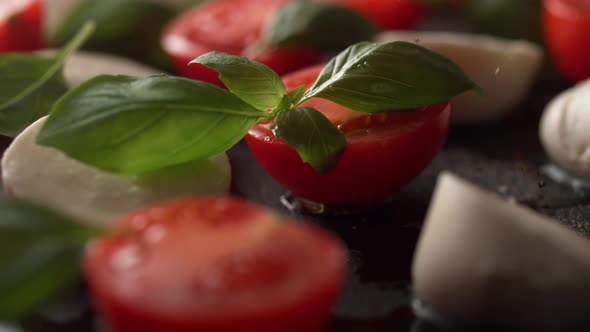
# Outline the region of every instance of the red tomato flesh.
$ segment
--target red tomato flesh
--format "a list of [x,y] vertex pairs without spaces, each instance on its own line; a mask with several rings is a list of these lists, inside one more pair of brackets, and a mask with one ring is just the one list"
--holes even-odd
[[193,8],[173,21],[164,31],[162,42],[163,47],[170,57],[177,71],[181,75],[214,83],[221,85],[216,72],[201,65],[187,65],[191,60],[205,53],[212,51],[219,51],[231,54],[246,56],[254,60],[265,64],[281,75],[317,62],[321,59],[321,53],[315,50],[306,48],[292,48],[278,47],[262,52],[258,52],[253,48],[260,38],[265,26],[275,12],[290,0],[218,0],[208,2]]
[[[410,112],[394,112],[370,114],[353,111],[327,100],[316,98],[304,104],[320,111],[345,134],[347,145],[334,170],[324,173],[318,173],[308,164],[304,163],[294,149],[272,134],[268,124],[258,124],[246,135],[246,141],[257,159],[272,177],[297,196],[334,207],[353,207],[380,203],[419,174],[434,158],[444,143],[449,126],[450,110],[448,103],[430,106]],[[324,65],[310,68],[285,76],[284,81],[289,90],[303,84],[309,87],[313,83]]]
[[555,62],[564,76],[572,82],[576,82],[590,77],[590,44],[586,43],[590,32],[590,2],[579,0],[544,0],[543,5],[543,21],[545,41]]
[[160,204],[130,215],[116,222],[113,236],[100,239],[90,245],[85,258],[85,273],[93,299],[99,312],[114,332],[185,332],[204,331],[227,332],[303,332],[319,331],[327,324],[332,306],[335,302],[343,285],[346,267],[345,249],[339,240],[326,232],[308,224],[286,220],[261,207],[235,198],[209,197],[192,197]]
[[2,0],[0,3],[0,52],[10,52],[31,51],[39,49],[43,47],[42,34],[42,22],[43,4],[41,0]]

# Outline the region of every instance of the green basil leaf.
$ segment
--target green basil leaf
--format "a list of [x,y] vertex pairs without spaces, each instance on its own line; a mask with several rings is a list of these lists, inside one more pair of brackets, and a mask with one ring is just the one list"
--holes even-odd
[[357,111],[366,112],[376,112],[411,109],[447,101],[452,97],[465,91],[477,87],[458,66],[442,55],[412,43],[397,41],[386,43],[363,42],[353,45],[331,60],[321,72],[313,86],[307,91],[303,101],[313,97],[325,98]]
[[268,116],[266,112],[256,109],[228,91],[204,82],[176,77],[154,76],[143,78],[103,75],[86,82],[68,93],[56,103],[49,117],[37,137],[37,142],[43,145],[51,146],[80,161],[108,171],[129,175],[139,175],[165,167],[206,158],[225,151],[241,140],[259,118]]
[[47,114],[50,110],[54,101],[64,94],[67,90],[62,71],[63,65],[66,58],[80,47],[90,35],[94,28],[93,23],[86,24],[68,45],[53,57],[44,57],[25,54],[9,54],[0,56],[0,107],[0,134],[14,137],[30,124],[39,118]]
[[277,106],[286,92],[285,86],[278,74],[265,65],[248,59],[244,57],[226,54],[221,52],[210,52],[199,57],[191,61],[190,64],[201,64],[214,70],[219,73],[219,78],[230,91],[251,105],[261,110],[271,109]]
[[275,109],[275,112],[280,112],[285,111],[292,108],[296,105],[298,105],[305,92],[306,86],[304,85],[300,85],[288,93],[289,94],[284,95],[279,104]]
[[344,150],[346,146],[346,140],[343,134],[320,112],[310,107],[302,107],[281,112],[277,116],[272,124],[271,129],[276,136],[282,138],[297,151],[303,161],[309,163],[317,172],[325,172],[335,167],[339,156]]
[[91,20],[97,23],[96,31],[85,45],[85,49],[97,50],[102,52],[113,53],[142,61],[155,66],[169,66],[169,61],[160,46],[160,40],[162,29],[166,23],[176,15],[176,10],[156,1],[136,0],[80,0],[67,14],[62,23],[51,37],[52,45],[62,45],[74,35],[84,23]]
[[26,317],[48,301],[60,290],[74,282],[80,276],[80,264],[86,242],[90,239],[101,234],[101,230],[93,227],[75,223],[66,218],[51,211],[33,205],[29,203],[4,198],[0,200],[0,272],[0,320],[13,321]]
[[368,19],[354,11],[341,6],[309,1],[295,1],[281,8],[271,21],[266,29],[263,39],[263,44],[267,46],[277,45],[286,46],[306,46],[324,50],[340,50],[356,42],[372,39],[377,30]]

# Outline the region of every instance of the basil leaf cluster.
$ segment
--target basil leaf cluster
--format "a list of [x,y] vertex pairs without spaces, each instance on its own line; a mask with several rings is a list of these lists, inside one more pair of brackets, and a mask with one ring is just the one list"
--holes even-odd
[[360,112],[401,111],[446,101],[455,95],[477,87],[460,68],[445,57],[415,44],[404,42],[376,43],[362,42],[349,47],[329,62],[309,90],[301,86],[287,93],[284,83],[276,73],[266,66],[243,57],[213,51],[194,59],[191,63],[201,64],[217,71],[228,91],[204,82],[162,75],[143,78],[104,75],[91,80],[69,92],[56,102],[47,121],[37,137],[37,143],[59,149],[73,158],[107,171],[129,175],[140,175],[169,166],[205,158],[230,148],[246,135],[253,125],[262,122],[270,122],[273,133],[283,139],[297,151],[303,160],[320,172],[330,171],[346,148],[346,137],[322,113],[303,104],[311,98],[324,98]]

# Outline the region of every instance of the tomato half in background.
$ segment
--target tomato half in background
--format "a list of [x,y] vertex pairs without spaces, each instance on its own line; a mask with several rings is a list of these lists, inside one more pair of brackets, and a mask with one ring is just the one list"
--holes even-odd
[[543,21],[545,40],[547,46],[553,59],[556,63],[561,73],[572,82],[576,82],[590,77],[590,45],[587,38],[590,34],[590,1],[582,0],[543,0]]
[[216,0],[194,7],[179,17],[173,20],[163,33],[162,46],[171,59],[177,71],[180,75],[202,80],[220,85],[217,72],[198,64],[188,66],[189,62],[202,54],[212,51],[219,51],[235,55],[245,56],[268,66],[281,75],[317,62],[321,60],[321,53],[315,50],[307,48],[294,48],[276,47],[263,52],[256,52],[253,48],[261,36],[265,26],[274,13],[289,0]]
[[[345,134],[347,145],[334,170],[324,173],[318,173],[310,165],[303,162],[295,150],[274,135],[269,128],[269,124],[258,124],[246,135],[246,141],[257,159],[270,175],[296,196],[333,207],[359,207],[380,203],[419,174],[437,154],[445,141],[449,125],[450,107],[447,103],[430,106],[410,112],[394,112],[371,114],[356,112],[327,100],[316,98],[304,104],[320,111]],[[284,76],[284,81],[288,90],[303,84],[309,87],[315,80],[324,66],[319,65]]]
[[42,48],[43,44],[42,26],[43,4],[43,0],[0,0],[0,52],[8,52],[31,51]]
[[193,197],[162,203],[127,216],[115,223],[114,235],[96,241],[89,246],[85,258],[85,275],[94,301],[99,312],[114,332],[187,332],[204,331],[227,332],[319,332],[328,323],[330,312],[340,293],[346,273],[346,252],[342,243],[334,236],[312,225],[280,217],[266,209],[236,198],[222,197]]
[[425,15],[426,7],[420,0],[331,0],[328,2],[340,3],[351,8],[368,17],[381,29],[410,29],[415,28]]

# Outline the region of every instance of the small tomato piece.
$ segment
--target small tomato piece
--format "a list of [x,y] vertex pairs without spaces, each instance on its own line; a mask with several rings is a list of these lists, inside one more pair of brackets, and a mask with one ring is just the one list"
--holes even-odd
[[[318,173],[308,164],[303,162],[295,150],[283,140],[274,136],[267,123],[257,125],[246,135],[246,141],[257,159],[272,177],[297,196],[334,207],[359,207],[380,203],[415,177],[426,167],[437,154],[445,141],[449,125],[450,107],[447,102],[410,111],[379,113],[372,114],[357,112],[324,99],[314,98],[302,105],[315,108],[322,113],[345,134],[347,146],[334,169],[324,173]],[[308,88],[316,79],[323,67],[321,64],[283,77],[288,91],[304,83]]]
[[321,52],[307,48],[298,48],[276,47],[261,51],[255,50],[254,47],[261,37],[264,29],[272,17],[289,0],[215,0],[195,7],[179,17],[173,20],[163,33],[162,42],[163,48],[172,60],[177,72],[181,75],[221,85],[216,72],[199,64],[189,66],[188,63],[195,58],[210,51],[219,51],[235,55],[242,55],[267,65],[281,75],[306,66],[318,62],[321,56]]
[[227,332],[316,332],[321,330],[329,320],[331,308],[336,301],[343,285],[346,269],[346,256],[343,244],[334,236],[314,226],[280,217],[266,209],[236,198],[222,197],[191,197],[159,204],[127,216],[116,222],[113,236],[100,239],[90,245],[85,257],[85,273],[91,294],[99,312],[114,332],[185,332],[204,331]]
[[543,21],[545,41],[549,49],[551,55],[563,75],[572,82],[576,82],[590,77],[590,45],[586,42],[590,33],[590,2],[579,0],[543,0]]
[[40,0],[2,0],[0,3],[0,52],[14,52],[31,51],[39,49],[43,47],[42,26],[43,2]]

